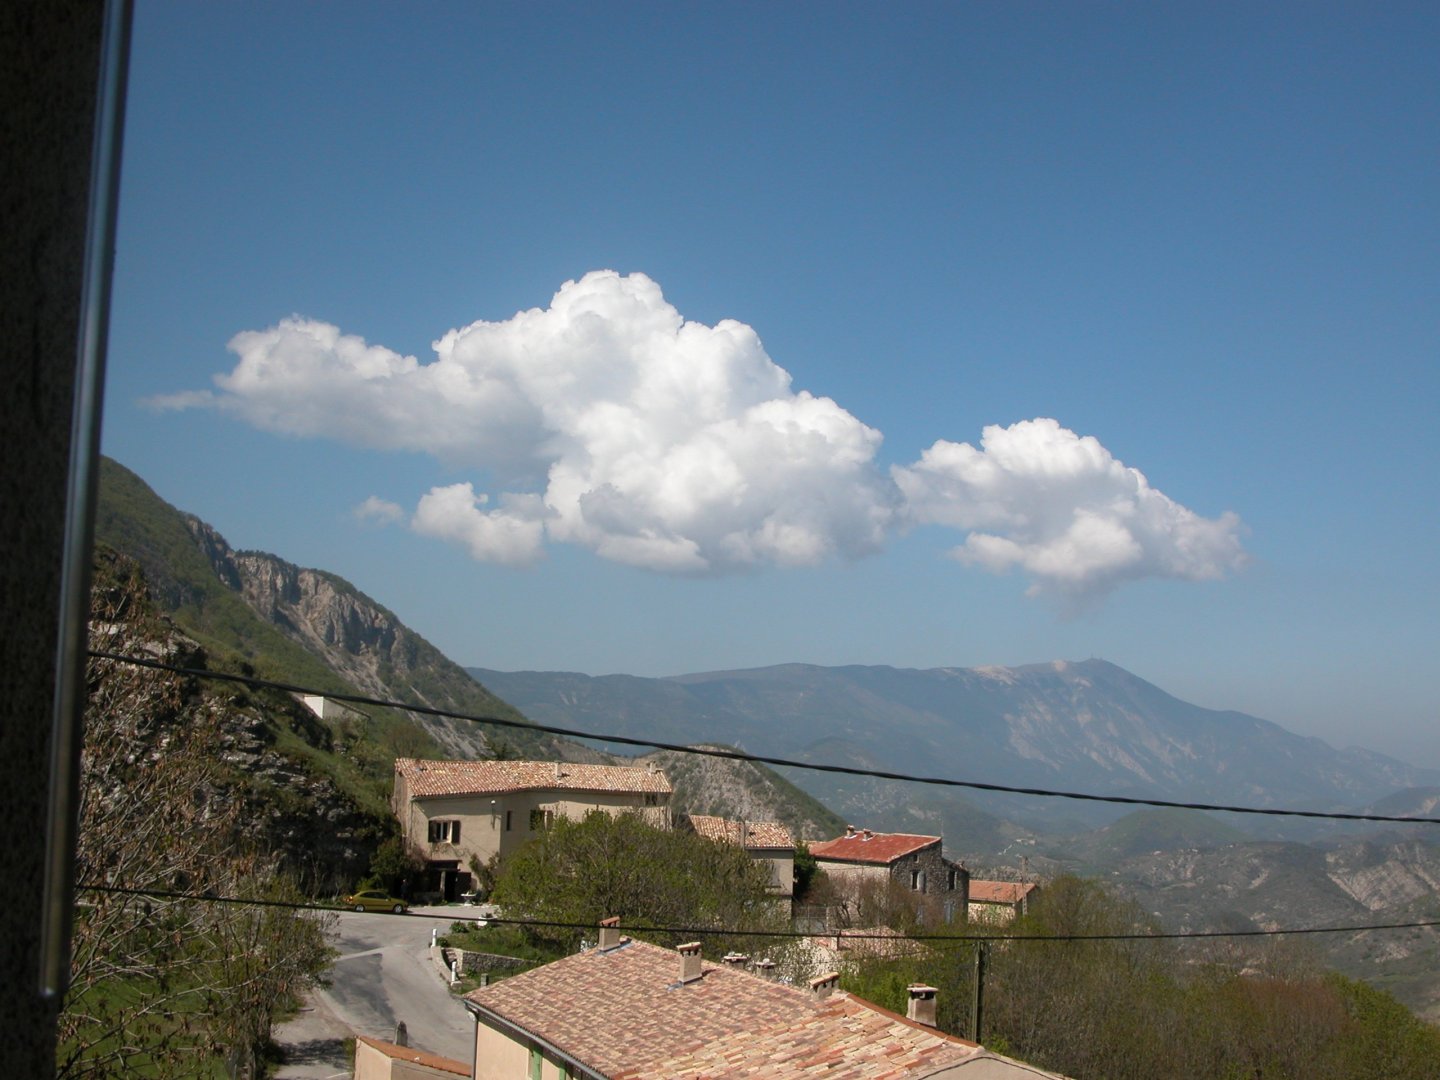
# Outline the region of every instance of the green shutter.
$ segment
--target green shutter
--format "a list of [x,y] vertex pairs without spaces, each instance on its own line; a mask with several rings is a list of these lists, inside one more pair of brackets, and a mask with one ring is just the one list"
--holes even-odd
[[541,1080],[542,1076],[542,1071],[543,1059],[540,1049],[531,1047],[530,1051],[529,1062],[529,1080]]

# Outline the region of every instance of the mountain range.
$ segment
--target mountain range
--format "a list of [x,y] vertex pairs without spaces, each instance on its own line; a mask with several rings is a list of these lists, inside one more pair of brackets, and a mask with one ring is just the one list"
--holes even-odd
[[[767,756],[1005,785],[1190,802],[1333,810],[1354,809],[1405,789],[1435,784],[1440,775],[1367,750],[1337,748],[1241,712],[1211,710],[1187,703],[1111,663],[1095,659],[1014,667],[913,669],[873,666],[822,667],[796,664],[660,678],[466,669],[538,723],[686,744],[717,738]],[[893,829],[914,824],[926,804],[957,805],[953,789],[877,783],[797,771],[793,780],[860,824]],[[997,818],[1050,832],[1102,824],[1125,812],[1101,804],[967,792],[961,803]]]

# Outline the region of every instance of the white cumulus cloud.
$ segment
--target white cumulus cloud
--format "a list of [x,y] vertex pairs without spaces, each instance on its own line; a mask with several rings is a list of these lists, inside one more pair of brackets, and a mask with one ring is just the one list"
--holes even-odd
[[1083,601],[1101,596],[1125,581],[1154,577],[1193,580],[1215,579],[1243,567],[1248,559],[1240,542],[1240,520],[1229,512],[1215,519],[1203,518],[1150,486],[1143,473],[1116,460],[1094,437],[1080,436],[1045,417],[1005,426],[986,426],[980,446],[937,440],[913,466],[892,468],[912,522],[948,525],[969,535],[952,553],[958,560],[999,573],[1018,566],[1031,576],[1031,593],[1055,593]]
[[[433,343],[435,359],[424,363],[315,320],[293,316],[266,330],[238,333],[228,345],[238,360],[210,392],[182,392],[153,400],[161,408],[217,407],[265,430],[374,448],[425,452],[450,467],[482,472],[494,491],[477,491],[473,482],[436,486],[420,497],[409,524],[416,532],[461,546],[477,559],[519,566],[536,562],[549,542],[578,544],[607,559],[666,573],[707,576],[766,565],[799,566],[877,552],[896,528],[939,524],[967,534],[954,554],[964,562],[996,573],[1019,567],[1031,577],[1034,591],[1099,596],[1128,579],[1153,576],[1199,579],[1219,576],[1243,563],[1236,518],[1203,519],[1150,487],[1140,473],[1117,462],[1100,444],[1043,419],[986,429],[980,448],[939,440],[914,464],[883,471],[876,462],[883,436],[829,398],[792,388],[789,374],[769,357],[752,327],[729,319],[710,326],[685,320],[646,275],[596,271],[563,285],[547,306],[451,330]],[[398,521],[400,508],[373,497],[355,511],[364,521]]]
[[418,533],[464,546],[477,560],[516,566],[531,565],[542,555],[545,511],[537,496],[506,496],[501,510],[485,510],[489,496],[476,493],[469,482],[434,488],[421,498],[412,522],[412,528]]

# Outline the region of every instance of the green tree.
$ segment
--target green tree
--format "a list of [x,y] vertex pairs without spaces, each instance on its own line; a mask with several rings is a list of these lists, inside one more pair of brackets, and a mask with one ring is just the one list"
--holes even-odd
[[[743,932],[781,927],[785,921],[781,907],[768,892],[769,868],[737,847],[716,843],[687,832],[655,828],[636,814],[611,815],[596,811],[578,822],[562,817],[500,864],[492,897],[508,913],[571,926],[534,928],[536,936],[568,945],[593,934],[600,919],[617,915],[629,931],[650,927],[727,928]],[[742,935],[705,939],[708,953],[745,946]],[[663,944],[676,945],[685,935],[655,932],[644,936]]]
[[808,895],[819,874],[821,874],[817,861],[811,852],[807,843],[802,840],[796,843],[794,862],[794,898],[797,903],[808,902]]
[[400,836],[390,835],[378,845],[369,865],[369,875],[363,887],[383,888],[395,896],[408,895],[405,889],[407,882],[417,881],[424,870],[424,860],[412,850],[407,849]]

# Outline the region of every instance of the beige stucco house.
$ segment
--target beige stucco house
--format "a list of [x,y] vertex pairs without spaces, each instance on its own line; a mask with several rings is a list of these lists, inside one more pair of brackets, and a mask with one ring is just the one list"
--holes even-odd
[[426,760],[402,758],[396,760],[392,807],[400,822],[405,845],[426,859],[428,887],[453,899],[470,889],[472,861],[482,865],[519,847],[558,816],[579,819],[591,811],[640,813],[658,827],[668,827],[671,784],[659,769],[555,762]]
[[745,957],[731,957],[720,966],[702,961],[698,942],[672,950],[628,939],[607,919],[596,947],[471,992],[464,1001],[476,1021],[474,1080],[669,1080],[678,1076],[725,1080],[764,1077],[774,1080],[858,1080],[883,1077],[889,1080],[1057,1080],[1053,1075],[994,1054],[975,1044],[935,1029],[936,990],[930,986],[912,985],[909,1014],[903,1017],[838,989],[838,975],[829,973],[797,987],[766,978],[745,967]]

